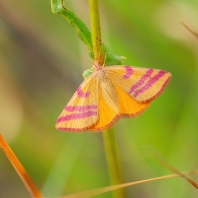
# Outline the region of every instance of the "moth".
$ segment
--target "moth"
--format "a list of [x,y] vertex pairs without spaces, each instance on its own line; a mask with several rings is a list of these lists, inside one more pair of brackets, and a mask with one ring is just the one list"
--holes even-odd
[[78,132],[87,130],[92,131],[101,131],[110,127],[118,120],[122,117],[134,117],[141,114],[150,106],[151,102],[163,92],[170,80],[172,75],[170,73],[163,70],[148,68],[142,68],[130,66],[110,66],[106,67],[102,66],[96,61],[94,64],[95,71],[83,81],[61,113],[56,123],[56,127],[58,130],[67,131]]

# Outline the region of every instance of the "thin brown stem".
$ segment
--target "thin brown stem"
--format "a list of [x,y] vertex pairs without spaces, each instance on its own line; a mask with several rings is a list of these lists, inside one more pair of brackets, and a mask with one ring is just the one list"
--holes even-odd
[[29,192],[31,196],[31,197],[35,198],[41,198],[43,197],[38,189],[33,182],[24,168],[14,153],[1,134],[0,135],[0,147],[3,151],[16,171],[26,187]]

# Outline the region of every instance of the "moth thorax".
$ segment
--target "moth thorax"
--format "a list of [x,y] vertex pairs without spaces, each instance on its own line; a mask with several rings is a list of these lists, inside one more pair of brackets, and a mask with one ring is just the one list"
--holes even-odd
[[94,67],[96,71],[101,69],[103,67],[97,62],[99,61],[95,61],[94,63]]
[[96,73],[97,75],[100,79],[104,79],[105,77],[105,72],[101,66],[97,71],[96,69]]

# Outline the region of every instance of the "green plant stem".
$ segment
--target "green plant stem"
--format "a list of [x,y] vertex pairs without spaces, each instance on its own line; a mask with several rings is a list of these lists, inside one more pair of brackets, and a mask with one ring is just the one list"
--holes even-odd
[[98,3],[98,0],[89,0],[90,10],[90,17],[91,27],[92,41],[94,57],[95,58],[93,59],[98,61],[100,65],[103,65],[104,59],[104,57],[102,55],[102,47],[101,36],[100,19]]
[[[115,133],[113,128],[112,128],[103,132],[103,138],[105,150],[105,153],[107,161],[108,168],[110,180],[112,185],[118,184],[122,183],[122,176],[120,166],[120,162],[118,154],[117,146],[116,142]],[[104,58],[102,51],[101,33],[100,22],[100,18],[98,4],[98,0],[89,0],[90,8],[91,32],[92,30],[92,42],[93,48],[94,60],[100,62],[98,63],[103,66]],[[121,189],[113,191],[113,197],[116,198],[124,198],[124,189]]]
[[[103,132],[103,139],[105,151],[106,158],[108,166],[108,171],[110,179],[112,185],[123,183],[123,179],[121,169],[121,165],[119,156],[118,151],[116,140],[115,132],[113,127]],[[119,189],[112,192],[114,198],[124,198],[125,196],[124,189],[122,188]]]

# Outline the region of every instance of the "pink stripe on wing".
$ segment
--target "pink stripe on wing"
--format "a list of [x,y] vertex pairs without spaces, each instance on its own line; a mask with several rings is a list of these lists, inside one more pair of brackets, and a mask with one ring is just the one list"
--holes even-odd
[[133,71],[132,67],[128,66],[125,66],[126,73],[125,74],[123,77],[123,79],[127,79],[130,78],[133,73]]
[[97,112],[90,111],[86,111],[88,112],[78,113],[72,114],[64,116],[58,118],[57,123],[61,123],[60,122],[73,120],[82,119],[88,117],[97,115]]
[[166,72],[162,70],[158,72],[155,76],[151,77],[147,83],[141,88],[139,90],[135,91],[134,96],[135,97],[136,97],[141,93],[142,93],[151,87],[152,87],[153,84],[157,82],[160,78],[164,76],[166,73]]
[[150,79],[151,74],[152,76],[153,70],[154,69],[148,69],[146,72],[137,83],[134,84],[129,91],[129,95],[130,94],[136,90],[134,89],[136,89],[145,83],[145,82],[149,77]]
[[66,111],[71,112],[78,111],[79,112],[83,112],[87,111],[91,109],[97,109],[97,105],[89,105],[85,106],[66,106],[65,109]]
[[85,98],[89,97],[90,93],[91,92],[83,92],[81,88],[82,87],[79,87],[76,92],[77,92],[78,97],[82,97]]

